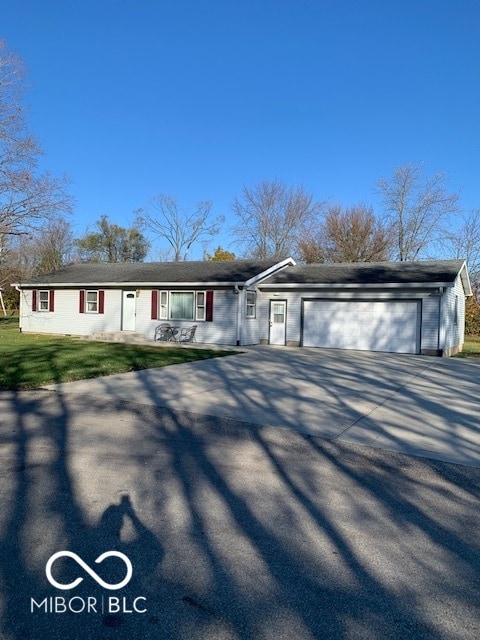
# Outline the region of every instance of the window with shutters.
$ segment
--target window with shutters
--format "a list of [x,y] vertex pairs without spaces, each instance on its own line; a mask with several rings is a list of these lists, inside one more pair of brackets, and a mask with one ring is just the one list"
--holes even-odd
[[105,290],[79,290],[79,313],[101,314],[105,313]]
[[162,290],[152,292],[152,319],[156,319],[182,321],[212,321],[213,292],[201,291],[169,291]]
[[54,312],[54,296],[55,292],[53,289],[47,290],[41,290],[33,289],[32,294],[31,303],[33,312]]

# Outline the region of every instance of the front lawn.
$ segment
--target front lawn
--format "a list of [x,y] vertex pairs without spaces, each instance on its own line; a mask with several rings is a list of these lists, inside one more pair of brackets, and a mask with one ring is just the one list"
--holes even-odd
[[117,343],[107,343],[83,340],[68,337],[31,334],[21,334],[18,329],[18,318],[0,318],[0,389],[8,390],[35,388],[45,384],[63,382],[102,376],[130,371],[164,366],[230,355],[234,351],[221,351],[183,347],[159,347]]
[[480,336],[465,336],[465,340],[464,344],[463,351],[455,357],[462,358],[480,358]]

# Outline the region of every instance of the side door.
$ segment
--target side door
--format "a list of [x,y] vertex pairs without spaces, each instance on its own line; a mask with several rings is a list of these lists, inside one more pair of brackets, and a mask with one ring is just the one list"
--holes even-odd
[[274,345],[286,345],[286,324],[287,300],[270,300],[270,304],[269,323],[270,327],[269,332],[269,344]]

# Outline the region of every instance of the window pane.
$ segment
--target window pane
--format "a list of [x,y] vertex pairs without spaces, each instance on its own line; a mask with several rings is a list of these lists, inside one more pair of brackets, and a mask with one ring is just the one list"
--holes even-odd
[[161,291],[160,294],[160,313],[159,318],[162,319],[168,319],[168,292],[166,291]]
[[204,306],[205,302],[205,293],[203,292],[198,292],[197,295],[197,305],[200,306]]
[[171,311],[170,315],[171,319],[180,319],[193,320],[194,316],[193,314],[194,310],[194,296],[193,292],[172,292],[171,297]]
[[273,322],[276,323],[284,323],[284,308],[283,304],[274,304],[273,311]]

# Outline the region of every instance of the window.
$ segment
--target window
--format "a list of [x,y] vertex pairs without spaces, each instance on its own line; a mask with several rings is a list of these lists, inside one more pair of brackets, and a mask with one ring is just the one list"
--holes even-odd
[[98,291],[86,291],[86,313],[98,313]]
[[39,299],[38,310],[41,311],[49,311],[49,291],[47,290],[40,290],[39,293]]
[[455,296],[454,316],[454,324],[455,326],[458,325],[459,305],[459,301],[458,296]]
[[278,324],[276,323],[283,324],[285,321],[285,304],[283,303],[274,303],[273,306],[273,323]]
[[256,318],[256,292],[252,291],[246,291],[246,318]]

